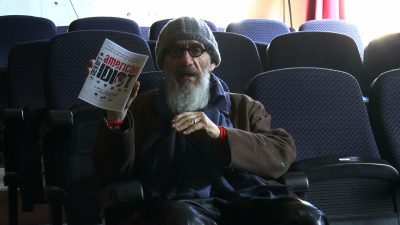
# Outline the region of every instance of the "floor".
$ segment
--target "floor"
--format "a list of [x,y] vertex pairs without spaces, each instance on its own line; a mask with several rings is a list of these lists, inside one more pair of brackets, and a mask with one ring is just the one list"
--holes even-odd
[[[32,212],[21,212],[21,208],[19,211],[19,224],[22,225],[41,225],[50,224],[49,210],[49,206],[46,204],[37,204]],[[0,225],[7,225],[9,224],[8,219],[8,204],[7,187],[4,186],[3,180],[4,172],[4,168],[0,168]]]

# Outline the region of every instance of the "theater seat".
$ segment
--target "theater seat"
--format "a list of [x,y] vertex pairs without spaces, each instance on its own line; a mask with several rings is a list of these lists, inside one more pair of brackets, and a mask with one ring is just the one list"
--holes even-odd
[[395,69],[383,73],[375,79],[371,86],[369,110],[375,136],[382,157],[388,161],[399,170],[400,168],[400,87],[400,69]]
[[246,93],[264,104],[265,108],[272,116],[271,128],[285,128],[293,137],[297,147],[297,159],[294,165],[290,168],[290,172],[304,173],[309,183],[309,189],[299,194],[323,211],[327,216],[331,224],[373,224],[380,225],[399,224],[398,211],[398,188],[399,174],[395,168],[381,158],[374,138],[368,116],[359,85],[352,75],[341,71],[321,68],[310,68],[298,67],[269,71],[261,74],[252,79]]
[[74,31],[59,35],[50,41],[48,74],[45,79],[45,96],[48,109],[48,118],[47,131],[43,136],[42,140],[46,185],[46,196],[52,207],[53,223],[58,224],[62,223],[62,207],[65,207],[68,224],[95,224],[101,222],[97,200],[91,178],[92,158],[92,145],[98,124],[103,115],[101,110],[85,103],[77,98],[86,78],[85,69],[89,60],[95,58],[106,37],[114,42],[131,51],[150,56],[142,71],[153,71],[154,67],[149,48],[145,40],[136,35],[117,31],[91,31]]

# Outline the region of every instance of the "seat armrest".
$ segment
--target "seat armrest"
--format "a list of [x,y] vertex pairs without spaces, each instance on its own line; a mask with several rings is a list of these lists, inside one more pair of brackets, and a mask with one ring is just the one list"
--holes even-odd
[[[107,186],[100,190],[100,202],[102,203],[102,207],[104,211],[104,218],[105,224],[119,224],[120,219],[126,217],[126,215],[131,215],[132,211],[140,210],[143,206],[144,194],[143,189],[141,183],[137,180],[125,180],[121,181],[115,182]],[[104,196],[104,201],[101,200]]]
[[385,161],[380,159],[370,159],[358,157],[346,157],[342,158],[332,157],[324,157],[326,158],[307,159],[293,164],[290,171],[297,172],[304,172],[310,183],[341,178],[350,178],[354,177],[365,178],[378,178],[388,180],[394,183],[397,183],[399,179],[399,173],[395,168]]
[[51,126],[72,126],[74,121],[73,115],[72,111],[66,110],[49,110],[49,112],[48,119]]
[[51,211],[50,215],[52,223],[52,224],[57,225],[62,224],[63,220],[63,206],[65,203],[68,193],[63,189],[57,186],[47,186],[45,190],[45,199],[49,202],[50,206],[50,211]]
[[302,172],[288,172],[282,176],[279,180],[284,184],[292,187],[293,191],[296,193],[303,193],[308,191],[309,189],[309,184],[307,176]]
[[11,172],[13,171],[6,173],[3,178],[4,186],[8,186],[10,188],[12,186],[16,188],[18,187],[18,186],[21,182],[21,176],[15,172]]
[[67,191],[57,186],[49,186],[45,188],[45,197],[48,202],[52,205],[62,205],[65,201],[68,195]]
[[125,181],[121,181],[113,183],[111,187],[111,193],[112,203],[114,207],[117,207],[121,205],[132,204],[139,202],[144,200],[144,194],[142,186],[140,182],[136,180],[129,180]]
[[76,123],[99,120],[99,116],[102,111],[101,109],[86,104],[82,104],[75,107],[70,110],[49,110],[48,117],[49,122],[51,126],[71,126],[75,124]]
[[11,122],[23,122],[24,120],[24,110],[21,108],[5,108],[3,112],[3,116],[6,123]]

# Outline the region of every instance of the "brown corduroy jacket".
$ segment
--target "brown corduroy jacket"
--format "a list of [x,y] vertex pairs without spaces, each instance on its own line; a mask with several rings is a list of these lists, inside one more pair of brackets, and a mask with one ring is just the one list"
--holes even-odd
[[[254,173],[267,180],[273,180],[283,175],[295,159],[296,153],[294,141],[290,135],[282,129],[270,129],[271,116],[265,110],[263,105],[259,102],[252,99],[246,95],[231,93],[230,96],[231,103],[230,114],[230,119],[234,128],[226,128],[231,158],[231,168],[238,169]],[[132,172],[130,169],[135,161],[141,159],[135,159],[141,149],[135,149],[135,140],[138,142],[143,139],[144,135],[151,135],[152,131],[148,129],[150,123],[156,123],[161,120],[160,115],[153,109],[158,91],[152,91],[137,96],[130,109],[128,116],[130,126],[135,127],[122,132],[117,132],[110,129],[103,123],[100,124],[93,151],[93,166],[94,178],[98,186],[102,187],[115,181],[129,177]]]

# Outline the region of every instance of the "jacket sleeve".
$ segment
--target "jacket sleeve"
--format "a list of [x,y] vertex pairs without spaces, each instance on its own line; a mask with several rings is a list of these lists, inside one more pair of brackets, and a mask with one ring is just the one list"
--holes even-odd
[[238,169],[254,173],[266,179],[275,179],[286,173],[296,156],[296,151],[294,142],[291,136],[283,129],[271,129],[270,125],[271,117],[265,110],[263,105],[259,102],[252,99],[244,95],[234,95],[230,97],[232,102],[231,109],[231,118],[234,128],[227,128],[227,135],[231,158],[231,168]]
[[103,187],[113,182],[127,177],[128,175],[125,171],[129,171],[129,169],[125,168],[127,164],[129,166],[134,159],[135,153],[135,145],[133,123],[132,115],[128,112],[127,117],[124,123],[125,128],[124,131],[117,131],[111,130],[102,120],[100,122],[93,148],[93,176],[96,186]]

